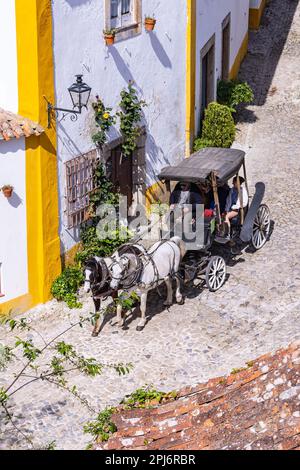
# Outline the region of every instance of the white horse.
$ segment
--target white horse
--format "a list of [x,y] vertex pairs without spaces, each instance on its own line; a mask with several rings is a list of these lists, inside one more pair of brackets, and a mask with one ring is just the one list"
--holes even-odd
[[[178,237],[174,237],[169,240],[156,242],[149,251],[144,253],[141,257],[143,265],[139,279],[136,285],[132,286],[132,290],[136,292],[140,297],[141,318],[137,327],[137,331],[142,331],[146,323],[146,308],[148,292],[163,282],[165,282],[167,287],[167,298],[163,305],[170,306],[173,300],[172,281],[172,276],[178,273],[180,263],[186,252],[185,243]],[[116,256],[116,261],[110,266],[112,278],[109,286],[114,290],[118,290],[122,284],[122,280],[126,275],[131,256],[126,255]],[[177,285],[176,292],[176,301],[182,305],[183,299],[180,288],[180,281],[177,275],[176,280]],[[117,315],[119,326],[123,326],[124,321],[122,318],[122,305],[117,305]]]

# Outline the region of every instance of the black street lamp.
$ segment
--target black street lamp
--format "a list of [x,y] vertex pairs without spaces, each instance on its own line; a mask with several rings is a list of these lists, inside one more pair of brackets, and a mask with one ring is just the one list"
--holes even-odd
[[[73,106],[72,110],[68,109],[55,107],[51,103],[47,101],[48,123],[48,128],[52,127],[51,126],[51,118],[53,110],[57,116],[59,111],[63,111],[63,119],[67,114],[71,114],[71,120],[75,122],[78,118],[78,114],[81,114],[82,109],[84,106],[87,110],[87,106],[90,96],[91,92],[91,88],[82,80],[83,75],[76,75],[76,82],[71,85],[68,89],[72,102]],[[74,109],[78,107],[78,110]]]

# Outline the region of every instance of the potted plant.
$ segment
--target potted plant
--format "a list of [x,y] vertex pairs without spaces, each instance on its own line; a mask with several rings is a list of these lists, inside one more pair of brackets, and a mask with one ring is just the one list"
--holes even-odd
[[105,30],[103,31],[105,42],[106,40],[106,45],[109,46],[114,44],[115,36],[115,30],[113,29],[108,29],[110,30]]
[[1,189],[5,197],[9,198],[12,196],[13,188],[14,190],[13,186],[9,185],[4,185]]
[[156,23],[156,19],[154,18],[154,14],[153,16],[145,16],[145,20],[144,25],[145,23],[145,29],[148,31],[153,31]]

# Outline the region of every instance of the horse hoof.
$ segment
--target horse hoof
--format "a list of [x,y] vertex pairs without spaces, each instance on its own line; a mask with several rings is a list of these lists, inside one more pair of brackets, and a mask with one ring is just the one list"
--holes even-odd
[[141,332],[144,328],[144,326],[137,326],[136,329],[136,331]]
[[171,303],[167,302],[164,302],[164,306],[167,307],[173,306],[172,305],[172,301]]
[[179,306],[180,305],[183,305],[185,302],[183,298],[181,300],[177,302]]
[[92,337],[98,337],[99,333],[100,332],[93,331],[92,333]]

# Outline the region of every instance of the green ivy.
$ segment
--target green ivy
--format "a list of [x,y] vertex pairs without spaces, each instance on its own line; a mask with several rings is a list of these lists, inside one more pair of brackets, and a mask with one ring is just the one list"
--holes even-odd
[[82,249],[75,255],[75,260],[82,265],[86,262],[88,258],[95,256],[101,257],[105,257],[109,256],[119,248],[123,244],[127,242],[131,237],[130,232],[124,228],[108,233],[107,238],[103,239],[99,239],[97,235],[97,225],[92,225],[90,226],[83,226],[81,229],[81,233]]
[[106,142],[107,138],[107,133],[112,125],[116,122],[115,116],[111,114],[112,108],[106,107],[97,94],[96,100],[92,105],[95,114],[95,118],[96,126],[98,130],[92,137],[93,142],[101,146]]
[[136,91],[131,82],[129,82],[128,89],[121,92],[121,99],[120,106],[121,110],[117,114],[120,119],[120,128],[124,141],[122,145],[122,153],[125,157],[129,157],[136,148],[136,142],[141,133],[139,125],[142,117],[142,107],[146,105],[145,101],[139,99]]
[[100,161],[98,165],[94,170],[94,175],[93,173],[94,181],[94,187],[97,188],[90,196],[90,212],[92,216],[96,216],[96,211],[97,207],[101,204],[110,204],[117,208],[119,201],[119,193],[115,189],[113,183],[106,177],[104,167]]
[[229,107],[232,112],[236,112],[236,109],[239,104],[250,104],[254,98],[254,94],[252,89],[247,82],[243,82],[236,80],[232,80],[226,81],[222,80],[218,82],[217,95],[218,102]]
[[53,297],[60,301],[62,300],[66,302],[69,308],[81,308],[82,304],[78,302],[77,296],[77,292],[80,286],[84,282],[84,277],[82,271],[79,267],[75,266],[71,266],[66,268],[61,275],[56,278],[52,285],[51,290]]

